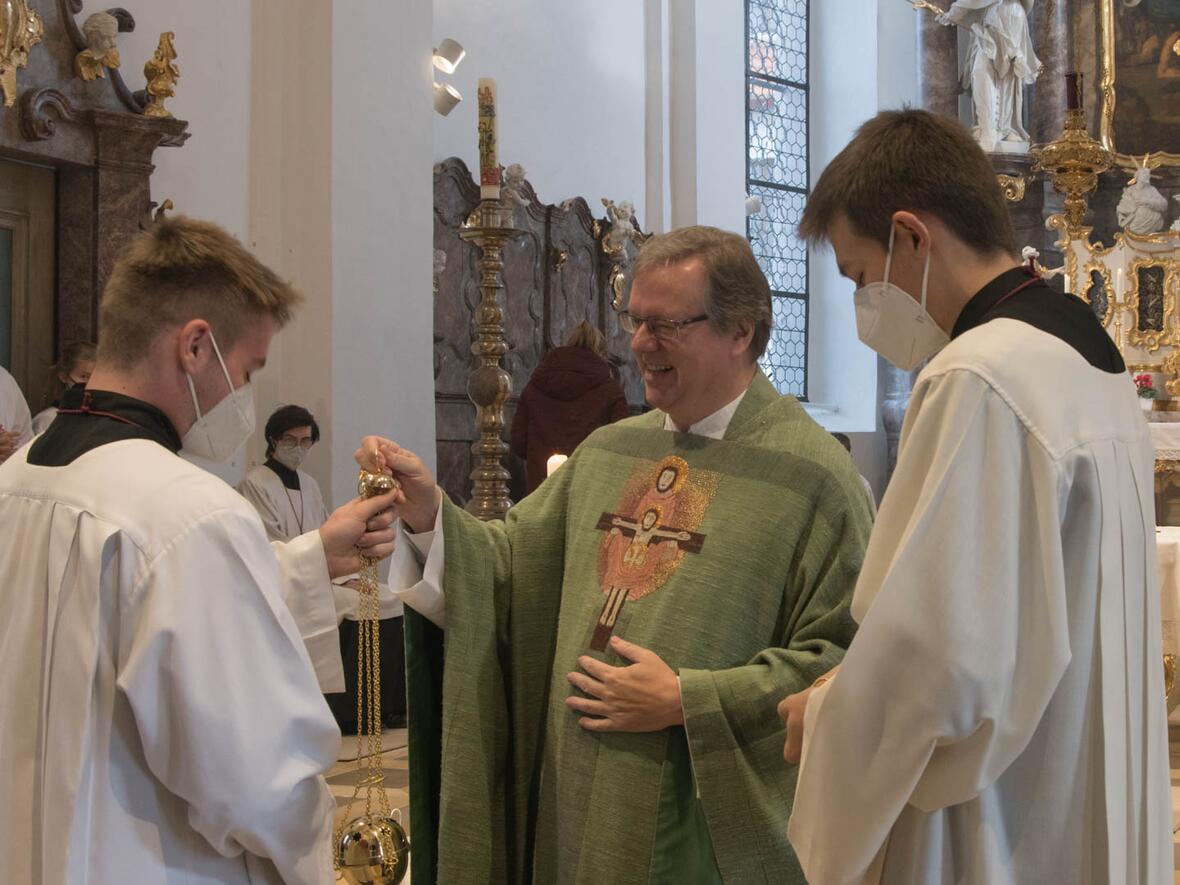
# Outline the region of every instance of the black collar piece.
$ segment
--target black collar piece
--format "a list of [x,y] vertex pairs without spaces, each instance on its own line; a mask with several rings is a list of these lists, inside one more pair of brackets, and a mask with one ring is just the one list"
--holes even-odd
[[181,450],[181,438],[167,416],[157,407],[144,401],[113,392],[72,387],[63,393],[58,414],[47,430],[33,443],[28,456],[29,463],[44,466],[65,466],[82,455],[102,445],[129,439],[142,439],[155,442],[174,453]]

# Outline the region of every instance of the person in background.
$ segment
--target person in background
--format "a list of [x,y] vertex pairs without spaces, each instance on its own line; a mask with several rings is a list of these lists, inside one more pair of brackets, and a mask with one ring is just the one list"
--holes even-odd
[[575,328],[564,345],[545,354],[522,392],[514,417],[511,433],[511,451],[526,461],[528,493],[533,492],[546,477],[548,458],[555,454],[571,454],[583,440],[598,428],[626,417],[630,414],[624,391],[612,374],[603,333],[583,319]]
[[[264,430],[267,445],[265,462],[252,468],[237,489],[256,510],[271,542],[286,542],[319,528],[329,516],[318,481],[300,467],[320,436],[320,428],[310,410],[298,405],[283,405],[270,415]],[[322,591],[286,598],[315,668],[321,688],[343,733],[355,733],[357,709],[356,662],[359,633],[356,620],[359,600],[357,576],[353,573],[323,584]],[[386,664],[382,669],[382,717],[387,727],[404,725],[405,701],[401,616],[402,605],[385,584],[380,584],[381,654]]]
[[96,357],[96,346],[88,342],[74,342],[63,347],[60,360],[50,369],[51,399],[50,405],[32,418],[32,434],[37,435],[45,431],[56,416],[61,396],[69,388],[80,385],[84,387],[94,369]]
[[33,438],[30,413],[25,398],[16,381],[8,371],[0,366],[0,463],[4,462],[19,448]]
[[[858,467],[858,473],[861,483],[864,488],[869,504],[871,514],[875,520],[877,511],[877,505],[874,492],[870,483],[864,475],[859,473]],[[847,434],[840,432],[835,432],[831,434],[845,449],[851,457],[851,441]]]

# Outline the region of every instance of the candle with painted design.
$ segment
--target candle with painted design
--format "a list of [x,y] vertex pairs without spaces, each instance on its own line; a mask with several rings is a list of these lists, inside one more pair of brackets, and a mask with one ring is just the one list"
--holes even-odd
[[550,476],[568,460],[568,456],[564,454],[554,454],[547,459],[547,476]]
[[477,87],[478,121],[480,168],[480,198],[498,200],[500,196],[501,172],[497,157],[496,85],[493,78],[480,78]]

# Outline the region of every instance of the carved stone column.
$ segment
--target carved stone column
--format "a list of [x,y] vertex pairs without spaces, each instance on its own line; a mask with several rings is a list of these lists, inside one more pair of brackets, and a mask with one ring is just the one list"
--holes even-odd
[[1064,127],[1066,103],[1065,84],[1065,73],[1073,69],[1072,44],[1070,29],[1070,0],[1038,0],[1033,12],[1032,33],[1037,54],[1043,65],[1043,69],[1032,89],[1032,99],[1030,111],[1030,133],[1034,143],[1044,144],[1057,138]]
[[918,31],[917,39],[919,93],[922,108],[932,112],[959,119],[959,76],[957,28],[940,25],[931,14],[918,11],[915,15]]

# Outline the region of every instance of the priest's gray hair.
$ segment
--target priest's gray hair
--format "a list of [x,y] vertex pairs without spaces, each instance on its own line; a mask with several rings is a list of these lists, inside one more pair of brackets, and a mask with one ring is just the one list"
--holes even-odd
[[134,366],[146,358],[157,335],[195,319],[204,319],[211,325],[223,351],[232,347],[252,323],[269,316],[279,329],[288,322],[303,296],[249,252],[237,239],[216,224],[179,215],[163,218],[131,239],[117,260],[100,301],[99,359],[126,369]]
[[752,334],[748,352],[755,361],[764,353],[769,340],[773,320],[770,288],[746,238],[738,234],[707,226],[689,226],[652,237],[642,247],[634,267],[633,279],[637,279],[649,269],[674,265],[696,258],[702,262],[706,274],[705,311],[711,325],[723,332],[750,329]]

